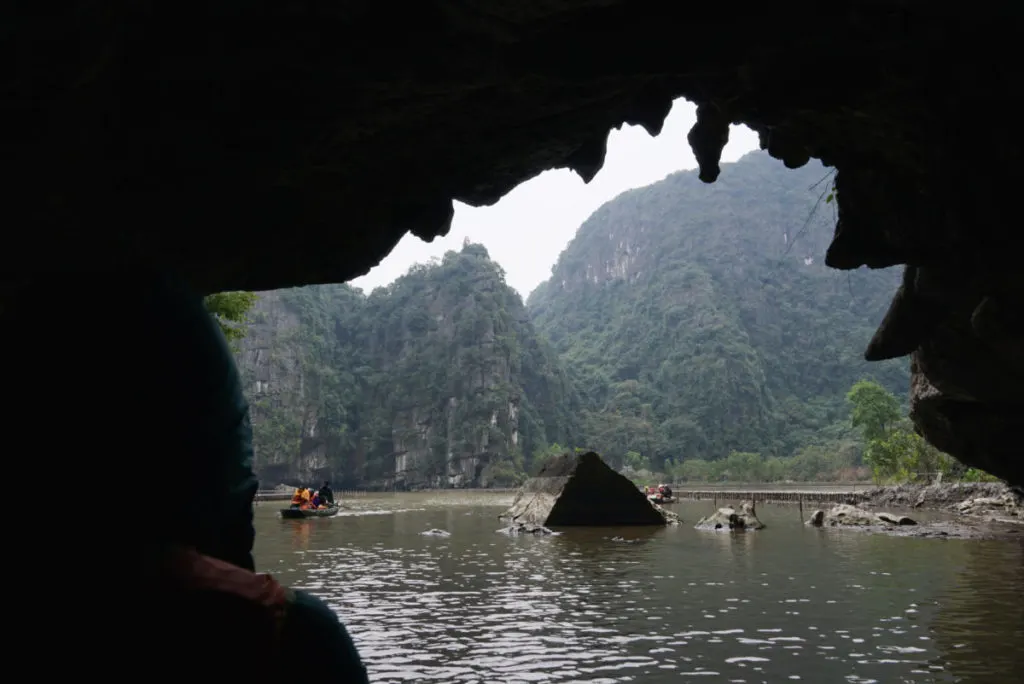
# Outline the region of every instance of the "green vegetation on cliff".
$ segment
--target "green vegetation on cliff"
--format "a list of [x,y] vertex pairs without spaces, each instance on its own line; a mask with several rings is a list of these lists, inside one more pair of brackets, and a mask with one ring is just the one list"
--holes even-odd
[[996,481],[993,477],[976,469],[968,469],[951,456],[938,450],[916,433],[910,420],[901,414],[899,404],[895,397],[878,383],[861,379],[851,389],[846,398],[852,407],[851,416],[853,426],[861,429],[865,444],[864,461],[870,466],[874,480],[879,483],[894,482],[931,482],[938,476],[953,476],[965,481]]
[[246,325],[247,317],[257,298],[255,293],[244,291],[234,291],[218,293],[206,296],[203,301],[207,310],[217,322],[229,343],[236,347],[239,340],[244,337],[247,331]]
[[585,222],[526,307],[482,246],[469,244],[367,295],[343,284],[262,293],[251,313],[239,356],[252,403],[258,467],[266,484],[328,475],[341,487],[512,486],[561,447],[594,449],[615,467],[692,481],[817,480],[852,476],[901,477],[947,467],[906,428],[907,362],[866,363],[861,356],[900,279],[895,270],[836,272],[820,263],[834,228],[833,204],[825,202],[829,173],[816,163],[791,171],[761,152],[726,166],[716,184],[702,184],[691,170],[610,200]]
[[764,470],[770,458],[800,456],[807,471],[858,465],[861,439],[851,424],[844,394],[859,377],[873,376],[886,388],[905,395],[909,379],[906,361],[867,364],[861,356],[898,283],[895,270],[838,272],[821,264],[834,224],[831,205],[820,200],[827,171],[816,162],[792,171],[760,152],[725,166],[716,184],[703,184],[692,171],[676,173],[656,184],[627,192],[603,206],[584,223],[553,269],[552,278],[532,293],[528,302],[534,324],[549,339],[578,383],[585,403],[584,432],[586,444],[621,466],[632,451],[652,468],[698,479],[717,461],[757,461],[760,467],[744,466],[743,471]]
[[450,252],[437,263],[416,267],[387,287],[366,295],[348,286],[309,287],[263,294],[255,307],[248,335],[242,342],[241,363],[252,401],[258,466],[267,481],[331,476],[339,486],[420,486],[513,485],[520,480],[534,452],[556,441],[572,442],[580,401],[550,348],[535,335],[520,297],[505,284],[503,272],[480,245],[467,244],[460,253]]

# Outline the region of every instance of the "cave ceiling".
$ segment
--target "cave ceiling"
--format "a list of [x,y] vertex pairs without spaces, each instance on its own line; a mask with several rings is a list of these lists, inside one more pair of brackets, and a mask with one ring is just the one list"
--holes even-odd
[[449,230],[453,199],[477,206],[493,203],[517,184],[549,168],[570,167],[588,181],[602,167],[608,130],[629,122],[656,134],[676,97],[698,104],[698,121],[689,137],[705,181],[713,182],[730,123],[755,129],[769,153],[795,168],[813,157],[836,169],[840,219],[825,261],[837,269],[910,265],[889,314],[867,348],[870,360],[911,355],[915,381],[911,394],[915,422],[931,441],[970,461],[1024,484],[1024,461],[1004,439],[1019,415],[1024,331],[1019,310],[1022,279],[1010,238],[1016,229],[1021,142],[1011,129],[1008,104],[1021,84],[1020,8],[1008,2],[975,7],[935,2],[685,3],[645,0],[460,0],[407,2],[79,2],[30,4],[5,21],[4,156],[7,229],[0,284],[6,287],[49,272],[155,259],[179,269],[202,291],[273,288],[347,280],[367,272],[408,232],[428,240]]

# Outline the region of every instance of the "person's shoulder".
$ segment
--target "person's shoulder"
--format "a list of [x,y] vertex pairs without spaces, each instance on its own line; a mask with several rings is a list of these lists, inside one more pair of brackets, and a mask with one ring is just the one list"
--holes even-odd
[[338,616],[324,601],[304,591],[292,589],[288,615],[282,635],[288,658],[319,663],[328,679],[340,677],[339,681],[363,683],[369,680],[354,643]]
[[336,628],[341,626],[338,616],[323,600],[304,591],[291,589],[289,613],[297,625],[324,628]]

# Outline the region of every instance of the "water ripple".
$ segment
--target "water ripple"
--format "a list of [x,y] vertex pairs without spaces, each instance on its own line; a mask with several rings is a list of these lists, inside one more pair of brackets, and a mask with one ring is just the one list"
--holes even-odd
[[[685,528],[647,533],[570,531],[559,537],[509,538],[495,534],[493,509],[402,510],[396,505],[392,516],[372,515],[314,521],[304,528],[259,523],[261,543],[275,545],[260,560],[285,581],[325,598],[348,626],[375,682],[449,681],[462,682],[652,682],[688,679],[739,682],[798,681],[956,681],[956,648],[944,646],[951,633],[966,658],[980,647],[965,627],[947,629],[942,622],[941,588],[955,586],[971,546],[906,546],[916,540],[882,540],[859,534],[842,541],[797,529],[762,547],[769,533],[735,539],[693,534]],[[987,631],[985,638],[1013,643],[1014,633]],[[422,535],[431,528],[450,531],[451,537]],[[892,541],[919,554],[896,554]]]

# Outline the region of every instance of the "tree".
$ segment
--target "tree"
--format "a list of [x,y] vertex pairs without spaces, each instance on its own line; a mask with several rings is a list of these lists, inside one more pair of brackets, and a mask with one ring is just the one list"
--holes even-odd
[[257,300],[257,296],[254,292],[242,291],[215,293],[204,298],[204,303],[209,313],[214,316],[227,340],[233,345],[245,336],[246,332],[245,324],[247,320],[247,314]]
[[892,426],[901,419],[900,405],[894,396],[878,383],[872,380],[863,379],[854,384],[846,396],[847,400],[853,407],[851,417],[853,427],[862,429],[866,443],[878,440],[884,440],[888,435]]
[[938,473],[949,474],[956,464],[956,460],[932,446],[906,425],[900,425],[883,438],[870,442],[865,452],[865,460],[872,468],[874,479],[878,482],[893,478],[903,481],[930,480]]
[[651,471],[651,464],[649,459],[638,452],[630,450],[626,452],[625,459],[625,465],[634,472]]

